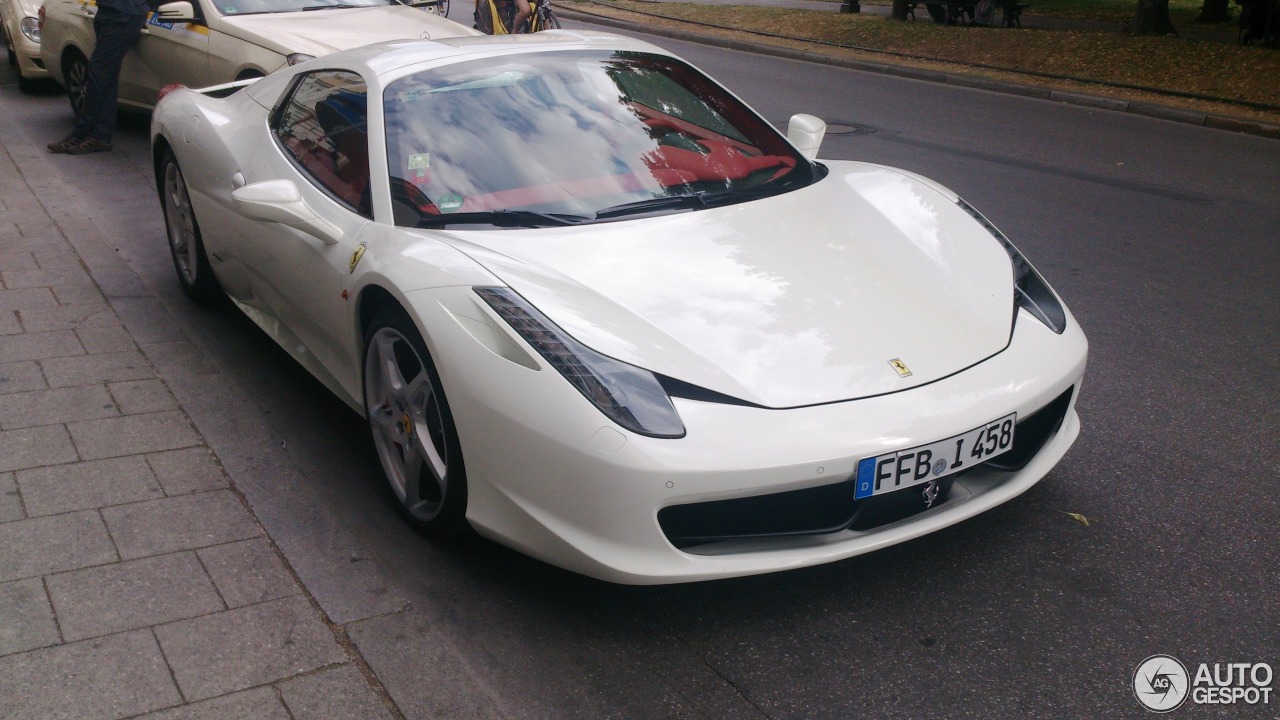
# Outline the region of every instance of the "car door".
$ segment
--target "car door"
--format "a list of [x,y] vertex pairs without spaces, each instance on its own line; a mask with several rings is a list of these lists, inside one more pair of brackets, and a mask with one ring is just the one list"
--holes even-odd
[[351,328],[346,297],[361,229],[372,219],[365,81],[356,73],[340,70],[322,70],[301,74],[271,116],[270,130],[277,147],[256,160],[252,180],[291,179],[297,185],[303,201],[315,214],[341,231],[333,244],[282,223],[261,223],[251,236],[241,240],[251,285],[261,307],[286,328],[334,379],[354,378],[353,360],[348,349]]
[[209,45],[208,9],[198,0],[191,0],[195,16],[192,22],[171,22],[162,20],[154,13],[150,14],[138,40],[131,52],[127,55],[122,69],[120,91],[121,97],[144,105],[154,105],[160,88],[172,83],[180,83],[189,87],[204,87],[210,85],[208,53]]

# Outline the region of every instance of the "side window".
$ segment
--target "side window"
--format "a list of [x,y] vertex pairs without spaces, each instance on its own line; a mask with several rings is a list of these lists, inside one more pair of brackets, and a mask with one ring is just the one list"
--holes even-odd
[[337,200],[363,216],[372,218],[369,178],[369,153],[367,123],[367,92],[364,80],[357,74],[345,71],[325,70],[302,76],[273,117],[272,130],[288,155],[312,181]]

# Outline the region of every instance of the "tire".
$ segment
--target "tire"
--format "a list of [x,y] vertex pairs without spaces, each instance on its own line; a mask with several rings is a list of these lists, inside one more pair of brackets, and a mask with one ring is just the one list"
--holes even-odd
[[368,427],[398,510],[417,528],[436,538],[455,537],[466,528],[467,483],[460,442],[440,380],[420,333],[401,308],[392,306],[378,311],[366,332],[363,392]]
[[540,30],[555,29],[561,29],[561,23],[551,10],[546,10],[544,17],[544,22]]
[[14,45],[6,27],[4,33],[6,45],[7,57],[9,65],[13,67],[18,67],[18,60]]
[[442,0],[438,7],[439,15],[447,18],[450,6],[450,0]]
[[77,51],[73,50],[66,54],[63,64],[63,73],[69,101],[76,118],[80,117],[83,112],[87,83],[88,68],[87,59]]
[[161,200],[170,251],[182,290],[190,298],[203,304],[212,303],[221,297],[221,289],[211,269],[181,169],[171,152],[166,152],[163,158],[159,177]]

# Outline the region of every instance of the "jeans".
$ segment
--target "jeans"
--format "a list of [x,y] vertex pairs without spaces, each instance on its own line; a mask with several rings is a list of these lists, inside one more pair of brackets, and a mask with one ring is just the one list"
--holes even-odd
[[78,137],[92,137],[109,142],[115,130],[119,76],[124,57],[138,39],[146,21],[146,15],[129,14],[110,7],[99,6],[94,21],[96,44],[88,63],[87,84],[82,114],[78,120],[73,134]]

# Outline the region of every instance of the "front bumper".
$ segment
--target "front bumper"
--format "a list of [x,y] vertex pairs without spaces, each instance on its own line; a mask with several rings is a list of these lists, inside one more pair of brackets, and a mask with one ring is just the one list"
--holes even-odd
[[[825,563],[875,550],[949,526],[1017,496],[1041,479],[1064,455],[1080,431],[1074,404],[1085,366],[1088,345],[1073,319],[1064,335],[1056,335],[1026,314],[1020,318],[1010,346],[995,357],[946,379],[902,392],[862,400],[783,410],[775,410],[674,399],[688,434],[677,440],[642,437],[615,427],[531,351],[517,358],[510,339],[491,337],[497,322],[466,287],[409,293],[414,310],[425,327],[460,434],[469,481],[468,521],[482,534],[558,566],[612,582],[642,584],[694,581],[762,573]],[[909,518],[863,530],[845,529],[817,534],[731,538],[678,549],[663,531],[658,513],[667,507],[772,494],[833,485],[851,478],[860,459],[949,437],[1012,412],[1025,419],[1073,389],[1058,426],[1020,470],[978,467],[957,478],[946,502]]]
[[44,64],[41,54],[41,44],[32,41],[24,35],[19,32],[12,37],[20,76],[27,80],[36,80],[50,77],[49,73]]

